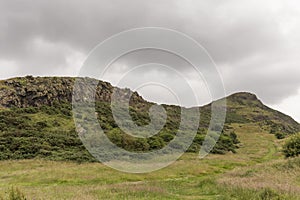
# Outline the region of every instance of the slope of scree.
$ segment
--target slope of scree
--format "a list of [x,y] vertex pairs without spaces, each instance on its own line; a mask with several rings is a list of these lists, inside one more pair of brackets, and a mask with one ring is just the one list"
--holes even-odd
[[[96,161],[84,147],[76,132],[72,116],[72,95],[75,78],[65,77],[37,77],[27,76],[0,81],[0,160],[11,159],[16,159],[45,158],[55,160]],[[212,153],[216,153],[223,154],[229,151],[234,152],[238,145],[239,141],[230,124],[235,123],[255,123],[268,130],[279,138],[300,131],[299,124],[289,117],[262,104],[255,95],[247,93],[238,93],[232,95],[227,98],[228,108],[226,123],[221,136],[213,150]],[[166,123],[161,131],[156,135],[146,139],[142,138],[136,138],[124,133],[117,125],[114,120],[110,106],[111,95],[114,87],[107,82],[99,81],[95,98],[96,100],[95,106],[99,122],[109,139],[117,145],[129,151],[138,152],[146,152],[161,148],[168,144],[176,135],[180,120],[180,110],[184,109],[177,106],[167,105],[163,105],[167,113],[167,118]],[[154,103],[145,101],[138,93],[125,89],[114,88],[124,95],[132,94],[130,101],[130,114],[133,120],[136,124],[141,126],[146,125],[150,122],[149,109]],[[210,120],[210,104],[200,108],[201,118],[196,136],[192,144],[188,150],[190,152],[198,152],[207,132],[208,127]],[[114,155],[107,154],[107,160],[114,159]],[[85,81],[95,81],[95,79],[85,78],[80,78]],[[89,120],[87,116],[81,116],[82,119]],[[221,127],[213,127],[213,132]],[[84,90],[92,90],[92,88],[85,87]]]

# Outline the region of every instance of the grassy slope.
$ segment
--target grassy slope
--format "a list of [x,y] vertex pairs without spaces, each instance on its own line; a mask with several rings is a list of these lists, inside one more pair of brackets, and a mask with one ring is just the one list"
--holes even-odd
[[[5,81],[0,81],[0,105],[10,107],[10,109],[0,108],[0,160],[15,159],[47,158],[53,160],[93,161],[94,160],[85,149],[82,145],[75,130],[72,116],[71,107],[72,88],[75,80],[74,78],[60,77],[23,77],[10,79]],[[222,134],[212,152],[223,154],[230,151],[235,153],[237,141],[235,135],[231,129],[230,124],[235,123],[249,124],[255,122],[267,131],[272,133],[277,136],[284,137],[300,131],[300,125],[288,116],[273,110],[263,105],[255,95],[248,93],[242,92],[231,95],[227,99],[227,110],[226,125]],[[175,106],[165,106],[168,116],[164,127],[157,135],[147,139],[139,139],[129,136],[117,127],[111,112],[109,99],[112,92],[113,88],[110,84],[100,81],[98,87],[96,109],[100,123],[105,132],[114,143],[122,148],[131,151],[149,151],[160,148],[169,143],[176,134],[180,121],[180,108]],[[149,107],[153,104],[144,100],[136,93],[132,95],[130,113],[136,124],[141,125],[145,125],[149,123],[150,119],[148,113]],[[208,127],[210,120],[210,104],[201,108],[201,119],[196,137],[188,152],[198,152],[207,132]],[[81,113],[76,113],[76,117],[85,122],[90,122],[89,113]],[[89,129],[88,123],[82,123],[82,133]],[[106,156],[106,160],[113,160],[115,156],[113,153]],[[126,96],[129,90],[119,90],[120,94]],[[215,130],[219,130],[223,127],[216,125],[211,129]],[[85,81],[90,82],[99,81],[90,79],[84,79],[83,86]],[[190,130],[189,123],[187,123],[185,129]],[[211,133],[211,140],[213,140],[215,134]],[[91,88],[87,86],[84,90],[90,90]],[[97,143],[95,149],[98,149],[97,145],[102,145]],[[124,124],[128,124],[125,118]],[[177,144],[179,149],[181,144]]]
[[[287,195],[293,195],[289,199],[296,199],[299,186],[299,168],[290,166],[298,165],[297,159],[287,162],[279,152],[281,144],[280,140],[276,140],[275,135],[269,134],[272,130],[287,135],[299,130],[299,125],[289,117],[263,106],[253,94],[241,93],[228,98],[228,111],[227,125],[234,128],[239,140],[242,142],[236,154],[230,153],[223,155],[210,155],[203,160],[199,160],[196,154],[185,154],[182,158],[166,168],[150,174],[135,175],[118,172],[98,163],[90,163],[78,164],[70,162],[60,162],[41,160],[41,155],[36,153],[42,150],[46,157],[55,160],[69,160],[71,155],[75,155],[74,160],[86,156],[82,147],[78,146],[78,140],[76,132],[72,130],[74,126],[69,115],[69,106],[63,107],[47,107],[43,110],[24,112],[19,109],[14,110],[11,116],[7,113],[3,114],[2,120],[8,120],[4,123],[0,124],[1,132],[0,148],[4,150],[2,159],[7,159],[6,155],[13,159],[20,159],[27,154],[28,149],[37,149],[28,158],[39,157],[40,159],[12,161],[0,161],[0,196],[7,196],[6,192],[12,185],[18,187],[31,199],[164,199],[268,199],[269,195],[276,199],[280,195],[281,200]],[[275,175],[281,174],[279,180],[274,181],[269,179]],[[7,143],[7,137],[12,137],[13,145]],[[7,148],[17,147],[17,152],[14,148],[7,152]],[[292,190],[282,187],[285,183]],[[32,138],[37,138],[38,142],[31,142]],[[205,114],[201,119],[210,119]],[[39,142],[40,140],[49,142],[53,144]],[[71,148],[66,152],[66,146]],[[64,92],[63,87],[58,90]],[[49,151],[55,154],[48,155]],[[263,186],[272,189],[263,189]],[[203,108],[209,110],[209,106]],[[109,116],[105,112],[106,119]],[[112,125],[109,121],[108,127]],[[1,109],[2,113],[6,109]],[[58,111],[53,113],[53,109]],[[11,126],[6,125],[11,122]],[[52,139],[48,141],[50,135]],[[74,144],[70,145],[71,140]],[[62,84],[58,84],[60,88]]]
[[[197,154],[187,154],[167,168],[148,174],[129,174],[118,172],[101,164],[95,163],[76,164],[69,162],[59,162],[39,160],[5,161],[0,162],[0,193],[3,197],[11,185],[18,186],[25,194],[30,199],[141,199],[267,199],[271,197],[275,199],[298,199],[300,185],[299,178],[300,172],[297,166],[300,160],[285,161],[279,152],[280,144],[275,136],[263,131],[255,124],[233,124],[242,143],[237,154],[229,153],[225,155],[210,155],[202,160],[197,159]],[[279,187],[283,184],[290,187]],[[277,178],[273,182],[274,173]]]

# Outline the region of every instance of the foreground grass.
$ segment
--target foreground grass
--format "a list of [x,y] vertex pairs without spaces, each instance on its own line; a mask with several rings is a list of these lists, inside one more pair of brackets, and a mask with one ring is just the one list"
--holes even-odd
[[299,199],[300,176],[299,163],[296,159],[290,161],[284,160],[279,152],[280,143],[275,140],[274,136],[262,131],[256,124],[240,125],[234,125],[242,144],[237,154],[217,155],[210,155],[204,159],[198,159],[196,154],[186,154],[168,167],[152,173],[144,174],[129,174],[116,171],[98,163],[88,163],[80,164],[69,162],[59,162],[40,160],[0,161],[0,197],[8,198],[8,192],[12,186],[19,188],[28,199],[222,199],[226,200],[233,199]]
[[[79,164],[60,162],[54,162],[38,160],[10,161],[1,162],[1,177],[0,194],[4,197],[6,192],[12,185],[19,188],[25,195],[29,199],[271,199],[263,197],[270,196],[280,199],[297,199],[297,193],[285,190],[277,190],[269,185],[264,185],[265,187],[250,187],[246,184],[241,184],[235,180],[227,182],[226,177],[236,178],[238,171],[233,174],[222,174],[233,166],[227,165],[227,169],[217,166],[213,166],[213,162],[209,162],[193,161],[189,160],[193,155],[186,155],[186,157],[169,167],[150,174],[128,174],[115,171],[108,168],[100,164]],[[248,175],[249,171],[245,171],[237,177],[244,178],[243,183],[251,181],[252,175]],[[271,175],[262,170],[264,177],[266,174],[269,179]],[[296,183],[290,183],[290,186],[296,187]],[[291,180],[291,176],[286,176],[287,180]],[[259,180],[258,183],[263,183]],[[269,182],[271,184],[272,178]]]
[[117,199],[126,197],[142,199],[145,198],[176,199],[186,195],[191,195],[191,187],[197,188],[199,184],[199,177],[209,177],[215,174],[221,173],[232,166],[228,165],[223,168],[216,161],[214,166],[213,161],[209,160],[202,163],[194,157],[196,156],[191,154],[186,156],[169,167],[153,173],[145,174],[132,174],[122,173],[111,169],[103,165],[95,163],[85,164],[80,164],[61,162],[55,162],[39,160],[7,161],[1,162],[0,166],[1,172],[1,178],[0,185],[2,194],[7,189],[6,187],[13,185],[18,186],[29,198],[42,197],[45,199],[95,199],[99,198],[104,199],[109,197]]
[[278,192],[291,194],[295,195],[300,195],[300,158],[293,158],[295,159],[283,160],[277,160],[272,162],[266,163],[261,164],[246,168],[237,168],[229,172],[224,174],[218,181],[220,183],[232,186],[238,186],[244,188],[259,189],[268,188]]

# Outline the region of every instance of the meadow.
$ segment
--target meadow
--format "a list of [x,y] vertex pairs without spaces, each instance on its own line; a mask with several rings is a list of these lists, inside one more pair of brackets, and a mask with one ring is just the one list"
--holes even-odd
[[41,159],[17,160],[0,161],[0,197],[4,199],[11,199],[11,190],[18,190],[28,199],[145,199],[242,199],[300,199],[300,179],[299,158],[285,159],[281,152],[281,147],[284,141],[276,139],[276,137],[255,124],[232,124],[241,143],[236,153],[228,153],[224,155],[211,154],[203,159],[199,159],[197,153],[187,153],[171,165],[163,169],[148,174],[132,174],[120,172],[110,168],[100,163],[82,163],[59,161],[52,161]]

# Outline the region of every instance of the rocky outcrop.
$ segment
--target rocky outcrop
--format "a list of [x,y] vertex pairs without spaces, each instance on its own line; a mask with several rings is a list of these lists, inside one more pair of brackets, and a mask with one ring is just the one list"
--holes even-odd
[[[4,80],[0,82],[0,106],[5,107],[26,107],[33,106],[38,107],[44,105],[52,105],[58,102],[71,103],[72,99],[73,90],[76,78],[70,77],[39,77],[25,76],[27,77],[22,77]],[[77,82],[81,91],[84,92],[89,92],[94,90],[94,86],[90,83],[96,83],[97,85],[96,98],[95,96],[96,101],[110,102],[112,93],[115,90],[119,94],[127,96],[132,94],[131,101],[136,102],[145,102],[139,94],[128,89],[121,89],[114,87],[109,83],[89,78],[77,78],[82,81]],[[89,82],[89,85],[85,83]],[[82,85],[79,83],[82,82]]]

